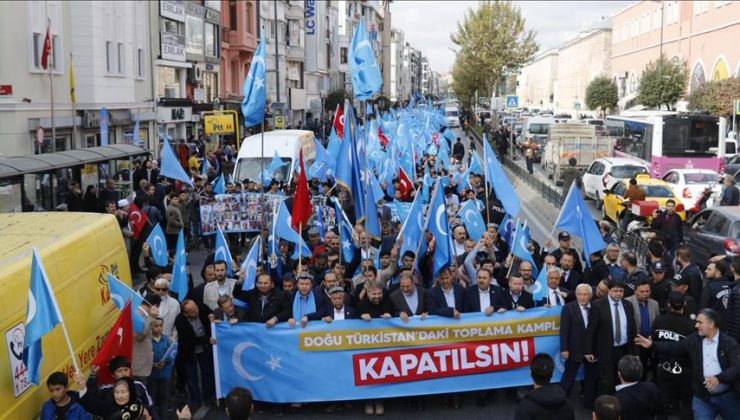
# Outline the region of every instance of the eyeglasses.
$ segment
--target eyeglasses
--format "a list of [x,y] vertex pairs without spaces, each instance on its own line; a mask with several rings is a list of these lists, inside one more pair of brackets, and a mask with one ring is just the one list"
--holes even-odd
[[168,291],[168,288],[155,288],[156,291]]

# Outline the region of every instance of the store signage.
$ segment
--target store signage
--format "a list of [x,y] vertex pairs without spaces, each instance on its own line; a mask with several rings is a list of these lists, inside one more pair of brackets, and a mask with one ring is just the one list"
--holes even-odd
[[185,7],[182,3],[178,1],[166,0],[160,0],[160,15],[167,18],[175,20],[181,22],[185,22]]
[[[108,117],[108,126],[117,126],[126,125],[131,122],[128,116],[130,115],[128,111],[124,113],[118,110],[114,110],[110,111],[107,111]],[[83,123],[85,128],[96,128],[101,126],[100,115],[100,111],[94,110],[84,111],[84,119]],[[117,118],[122,116],[122,118]]]
[[305,0],[305,23],[306,35],[316,35],[316,21],[315,17],[316,11],[316,0]]
[[161,106],[157,108],[157,122],[160,123],[180,122],[191,121],[192,119],[192,107],[165,107]]
[[185,42],[185,38],[186,37],[165,32],[161,32],[161,58],[169,60],[185,62],[186,60]]
[[12,97],[13,95],[13,85],[0,85],[0,97]]
[[207,135],[214,134],[232,134],[235,132],[235,128],[233,119],[233,115],[205,115],[203,120],[204,124],[204,130]]

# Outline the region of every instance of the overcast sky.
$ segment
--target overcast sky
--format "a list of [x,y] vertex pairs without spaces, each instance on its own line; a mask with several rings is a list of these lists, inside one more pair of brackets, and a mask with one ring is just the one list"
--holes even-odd
[[[392,27],[404,30],[405,41],[422,51],[429,59],[432,70],[444,73],[449,71],[454,61],[453,44],[450,39],[450,34],[456,30],[458,21],[462,21],[467,9],[477,7],[478,1],[421,1],[397,0],[391,3]],[[576,35],[584,26],[597,21],[603,16],[611,16],[634,1],[514,1],[520,6],[528,28],[535,30],[541,51],[556,47]]]

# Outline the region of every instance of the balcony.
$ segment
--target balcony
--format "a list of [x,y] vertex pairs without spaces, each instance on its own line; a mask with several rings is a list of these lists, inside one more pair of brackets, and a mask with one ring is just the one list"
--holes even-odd
[[257,47],[257,40],[255,35],[250,33],[234,31],[229,28],[223,27],[222,30],[222,43],[228,43],[225,47],[233,50],[254,52]]

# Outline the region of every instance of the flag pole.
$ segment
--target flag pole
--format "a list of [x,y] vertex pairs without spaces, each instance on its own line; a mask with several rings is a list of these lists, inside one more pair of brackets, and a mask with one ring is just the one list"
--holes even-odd
[[[430,214],[427,214],[427,216],[421,233],[421,237],[417,245],[416,251],[414,255],[414,260],[412,268],[416,266],[416,261],[422,245],[422,241],[426,241],[426,232],[428,228],[430,219]],[[438,183],[435,183],[434,190],[430,194],[430,202],[432,198],[436,192],[438,187]],[[432,212],[431,205],[430,205],[427,211]]]
[[[512,259],[511,263],[507,272],[506,278],[508,279],[514,264]],[[513,249],[514,244],[512,244],[510,248],[510,252],[508,257],[506,258],[512,257],[513,253],[512,249]],[[519,226],[519,219],[518,217],[516,223],[515,227],[518,232]],[[516,239],[516,232],[514,236],[513,241]]]
[[299,222],[299,245],[298,243],[299,251],[299,259],[298,268],[297,272],[300,273],[302,270],[302,222]]
[[[489,209],[490,205],[489,198],[489,177],[488,170],[485,164],[483,166],[485,175],[484,182],[485,194],[486,204],[485,202],[486,210],[486,219],[487,227],[490,223],[490,213]],[[484,162],[488,162],[486,154],[486,148],[484,144]],[[485,135],[484,136],[484,141],[488,141]]]
[[368,228],[369,224],[368,222],[369,202],[369,179],[367,159],[367,135],[369,128],[369,117],[366,108],[367,100],[363,100],[362,103],[361,109],[364,114],[363,135],[363,147],[365,166],[364,170],[365,174],[365,225],[366,240],[365,247],[366,256],[369,258],[369,251],[370,233]]
[[[72,127],[73,131],[72,138],[72,147],[74,150],[77,136],[76,114],[77,110],[76,105],[76,82],[70,74],[71,80],[75,85],[70,87],[71,91],[72,113]],[[70,51],[70,71],[73,71],[73,55]]]
[[261,168],[260,175],[258,180],[260,187],[260,200],[262,207],[261,227],[264,227],[265,223],[265,216],[264,211],[265,207],[264,194],[264,182],[263,178],[264,174],[264,132],[265,128],[264,123],[264,115],[261,124],[261,158],[260,160],[261,164]]
[[50,92],[51,112],[52,140],[52,152],[56,152],[56,137],[55,114],[54,98],[53,79],[53,67],[57,64],[54,59],[54,53],[53,38],[51,34],[51,18],[47,17],[48,23],[47,31],[49,35],[51,52],[50,51],[51,59],[51,63],[49,66]]

